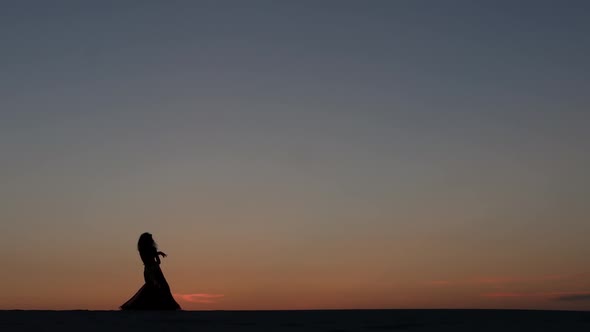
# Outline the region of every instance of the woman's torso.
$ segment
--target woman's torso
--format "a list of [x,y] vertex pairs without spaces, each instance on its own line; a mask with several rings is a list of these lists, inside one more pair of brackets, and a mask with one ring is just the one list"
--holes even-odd
[[140,256],[142,261],[144,265],[148,266],[149,265],[157,265],[156,258],[157,252],[155,248],[148,248],[150,249],[142,250],[140,252]]

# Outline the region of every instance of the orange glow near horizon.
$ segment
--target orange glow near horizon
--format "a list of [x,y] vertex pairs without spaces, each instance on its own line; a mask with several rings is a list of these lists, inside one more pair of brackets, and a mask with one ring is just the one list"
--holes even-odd
[[[485,259],[472,260],[467,250],[449,259],[439,255],[436,237],[423,244],[419,251],[416,242],[399,238],[393,243],[380,232],[358,231],[337,239],[330,234],[318,234],[316,239],[303,245],[304,238],[278,241],[274,238],[256,237],[254,233],[242,230],[239,237],[229,233],[226,245],[217,244],[215,230],[194,238],[189,232],[177,235],[163,225],[153,233],[161,249],[169,255],[162,260],[162,269],[180,305],[186,310],[287,310],[310,309],[483,308],[508,308],[590,310],[590,271],[577,269],[547,255],[539,266],[533,261],[523,267],[516,258],[511,264],[502,251],[491,252]],[[56,233],[47,233],[35,239],[38,247],[20,248],[18,255],[7,256],[4,263],[12,273],[6,276],[2,288],[1,309],[52,309],[61,310],[80,309],[115,310],[143,285],[143,267],[133,243],[138,234],[130,233],[127,237],[115,236],[107,248],[101,241],[84,243],[82,238],[65,239]],[[52,242],[60,243],[49,256],[39,255],[37,249],[51,246]],[[446,261],[448,265],[443,269],[439,266]],[[526,270],[538,270],[536,275]]]
[[[314,309],[404,309],[427,308],[479,308],[552,309],[589,310],[590,292],[585,278],[569,278],[569,288],[580,287],[578,291],[561,290],[549,282],[537,284],[533,287],[526,281],[550,281],[554,279],[547,276],[529,277],[486,277],[454,282],[428,281],[421,285],[408,283],[392,287],[387,293],[381,293],[367,284],[357,287],[334,287],[328,284],[307,285],[303,288],[298,288],[292,283],[288,287],[280,288],[276,285],[272,288],[267,288],[251,279],[248,283],[227,285],[220,289],[226,293],[193,293],[175,292],[174,295],[184,310],[291,310]],[[69,288],[58,285],[54,291],[46,289],[36,293],[6,294],[0,309],[38,309],[61,310],[86,309],[95,310],[113,310],[136,290],[132,282],[126,282],[119,285],[109,283],[110,287],[92,287],[88,285],[73,285]],[[173,282],[172,287],[186,289],[186,280],[170,274],[169,281]],[[519,289],[531,291],[515,291]]]

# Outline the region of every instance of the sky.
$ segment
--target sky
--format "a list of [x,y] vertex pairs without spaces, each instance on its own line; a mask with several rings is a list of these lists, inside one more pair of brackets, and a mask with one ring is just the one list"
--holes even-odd
[[582,0],[555,1],[422,1],[310,1],[15,1],[0,1],[0,226],[3,273],[0,284],[0,309],[116,309],[143,285],[142,265],[135,246],[140,233],[151,232],[166,257],[161,267],[180,305],[187,310],[335,309],[344,308],[509,308],[590,310],[590,175],[590,19],[590,3]]

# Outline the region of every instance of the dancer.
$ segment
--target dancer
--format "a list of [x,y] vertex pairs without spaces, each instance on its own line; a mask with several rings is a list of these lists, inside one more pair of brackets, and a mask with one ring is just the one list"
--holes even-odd
[[167,257],[165,253],[157,250],[157,245],[153,239],[152,234],[146,232],[141,235],[138,242],[138,250],[144,265],[144,277],[145,283],[134,296],[121,306],[121,310],[180,310],[180,307],[173,297],[169,286],[160,267],[160,256]]

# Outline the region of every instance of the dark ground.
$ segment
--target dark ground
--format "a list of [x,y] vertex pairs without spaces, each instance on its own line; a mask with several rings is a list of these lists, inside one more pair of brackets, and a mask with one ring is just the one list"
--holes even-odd
[[126,331],[258,331],[320,331],[325,332],[370,331],[374,332],[387,331],[558,331],[590,331],[590,312],[505,310],[338,310],[316,311],[198,311],[152,312],[92,311],[0,311],[0,332],[17,331],[78,331],[82,332],[103,331],[109,332]]

